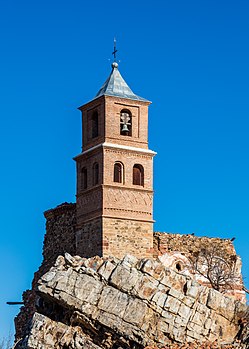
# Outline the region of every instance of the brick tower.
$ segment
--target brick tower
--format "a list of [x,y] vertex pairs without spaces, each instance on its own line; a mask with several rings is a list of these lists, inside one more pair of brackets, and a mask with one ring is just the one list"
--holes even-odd
[[82,153],[75,157],[77,165],[77,198],[76,202],[77,216],[76,249],[77,254],[87,257],[96,255],[103,256],[113,255],[120,258],[127,253],[140,257],[151,257],[153,245],[153,157],[156,153],[148,149],[148,107],[150,102],[134,94],[122,77],[118,69],[118,64],[114,61],[111,73],[106,81],[93,100],[80,107],[82,114]]

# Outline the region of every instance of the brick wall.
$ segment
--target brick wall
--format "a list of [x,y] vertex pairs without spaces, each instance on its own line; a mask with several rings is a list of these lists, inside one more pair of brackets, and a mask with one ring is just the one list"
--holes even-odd
[[[132,146],[144,148],[148,148],[148,102],[143,102],[135,100],[113,97],[105,96],[105,111],[106,115],[105,128],[105,137],[107,142]],[[132,116],[132,137],[120,135],[120,113],[122,109],[127,109],[131,112]]]
[[[86,150],[105,141],[105,142],[131,146],[148,149],[148,106],[150,102],[139,101],[111,96],[103,96],[84,105],[79,108],[82,112],[82,146],[83,150]],[[120,113],[122,109],[128,109],[132,115],[132,137],[128,136],[120,135]],[[92,139],[88,136],[91,134],[91,124],[90,120],[91,116],[95,111],[98,112],[99,117],[98,128],[98,137]]]
[[[77,165],[77,199],[76,203],[77,211],[77,253],[89,257],[99,254],[101,256],[105,254],[123,256],[126,252],[133,253],[140,257],[145,256],[152,256],[153,240],[153,159],[155,152],[148,149],[148,107],[151,102],[134,100],[110,96],[102,96],[80,107],[82,114],[82,153],[75,157]],[[129,135],[125,135],[120,132],[121,113],[124,109],[128,111],[131,118],[132,131]],[[122,179],[118,182],[114,182],[114,167],[116,162],[122,165]],[[134,169],[137,165],[141,170],[143,180],[139,183],[134,184]],[[92,118],[98,114],[98,133],[92,133]],[[95,183],[93,173],[94,164],[98,164],[98,183]],[[139,234],[141,228],[143,233]],[[85,180],[87,176],[87,185]]]

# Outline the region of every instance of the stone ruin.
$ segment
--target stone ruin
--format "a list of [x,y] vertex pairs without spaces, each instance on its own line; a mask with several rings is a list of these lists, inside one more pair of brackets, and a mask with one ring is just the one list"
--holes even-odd
[[[218,254],[218,257],[222,257],[227,260],[232,260],[228,267],[233,269],[232,281],[231,285],[226,284],[221,292],[240,301],[246,303],[246,298],[241,271],[242,265],[241,258],[237,255],[232,242],[230,239],[226,239],[203,237],[196,237],[195,235],[187,234],[189,235],[173,234],[156,232],[154,235],[154,257],[159,258],[163,265],[181,272],[181,273],[192,277],[201,284],[206,286],[211,287],[210,282],[199,273],[197,273],[193,265],[193,257],[201,250],[206,249]],[[201,269],[205,275],[205,265]]]

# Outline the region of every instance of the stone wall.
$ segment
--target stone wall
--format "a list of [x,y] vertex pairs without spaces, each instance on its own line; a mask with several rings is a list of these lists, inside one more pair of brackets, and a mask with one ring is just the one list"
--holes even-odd
[[45,212],[44,215],[46,219],[46,232],[44,240],[43,250],[43,254],[44,262],[51,266],[59,255],[67,252],[71,254],[76,254],[76,242],[75,238],[76,216],[76,205],[72,203],[64,203],[54,208],[56,209],[51,209]]
[[154,232],[154,249],[155,257],[162,255],[167,252],[178,251],[186,255],[186,256],[194,253],[199,250],[204,246],[211,244],[215,244],[221,246],[221,248],[225,248],[228,252],[228,253],[232,255],[236,255],[232,241],[229,239],[214,238],[206,237],[198,237],[194,235],[190,234],[183,235],[181,234],[175,234],[164,232]]
[[122,258],[125,254],[129,253],[141,258],[144,257],[153,257],[153,227],[152,223],[105,217],[103,218],[96,218],[84,223],[82,229],[76,231],[76,254],[80,256],[88,258],[96,255],[105,257],[112,256]]
[[139,258],[148,258],[153,256],[153,223],[148,222],[144,222],[114,218],[108,218],[103,218],[104,234],[103,238],[104,252],[103,256],[114,256],[119,258],[123,258],[125,254],[129,253]]
[[74,255],[76,252],[75,233],[76,219],[76,204],[63,203],[55,208],[49,210],[44,213],[46,220],[46,232],[43,245],[43,261],[37,272],[35,272],[32,282],[32,286],[31,290],[25,290],[22,296],[24,304],[21,308],[19,313],[15,319],[15,327],[16,331],[15,336],[16,340],[23,337],[27,331],[27,327],[36,309],[36,300],[37,298],[34,290],[40,277],[50,269],[59,255],[69,251]]
[[229,288],[223,290],[226,294],[244,302],[246,301],[246,296],[243,287],[243,283],[241,271],[241,267],[242,265],[240,257],[237,255],[232,242],[230,239],[226,239],[205,237],[198,237],[194,235],[186,234],[188,235],[154,232],[154,257],[159,257],[165,266],[175,269],[179,268],[187,274],[194,276],[197,281],[202,284],[210,287],[210,283],[204,278],[194,272],[191,265],[196,254],[205,249],[216,251],[219,255],[224,257],[224,259],[231,260],[234,270],[233,274],[234,278],[232,284]]
[[[125,348],[141,349],[148,345],[163,347],[172,343],[179,344],[213,342],[217,339],[220,344],[233,343],[241,331],[237,314],[245,309],[245,305],[223,295],[215,290],[202,286],[195,282],[191,278],[164,267],[160,262],[148,259],[139,260],[133,256],[127,255],[121,260],[114,258],[102,258],[96,257],[89,259],[73,257],[66,253],[65,257],[59,256],[53,268],[38,281],[37,292],[39,296],[38,304],[38,311],[34,316],[28,334],[19,344],[19,348],[28,349],[72,348],[76,349],[84,347],[109,349],[110,348]],[[236,348],[247,348],[242,343]]]
[[88,221],[83,224],[82,223],[82,228],[77,230],[76,233],[76,254],[80,256],[88,258],[97,255],[102,256],[103,252],[103,248],[102,227],[102,221],[101,217],[100,217]]

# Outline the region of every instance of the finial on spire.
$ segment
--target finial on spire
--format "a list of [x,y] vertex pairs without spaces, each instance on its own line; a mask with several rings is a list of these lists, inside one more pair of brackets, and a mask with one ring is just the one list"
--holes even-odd
[[118,51],[116,48],[116,39],[114,36],[114,49],[112,55],[113,53],[114,58],[114,62],[116,62],[116,54]]

